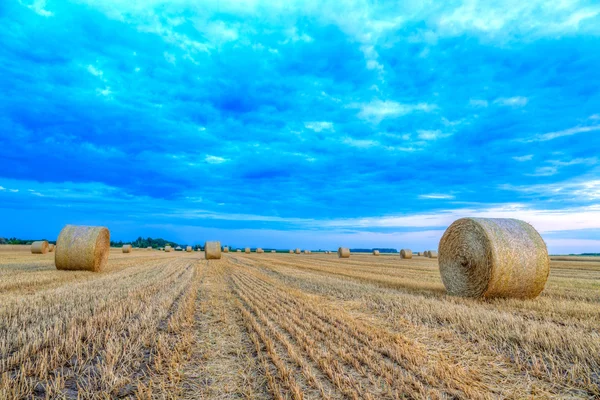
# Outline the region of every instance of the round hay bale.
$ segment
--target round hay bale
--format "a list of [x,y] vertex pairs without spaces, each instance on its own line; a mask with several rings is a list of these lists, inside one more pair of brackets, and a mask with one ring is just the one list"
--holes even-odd
[[373,254],[374,256],[378,256],[380,255],[380,251],[378,250],[373,250]]
[[536,298],[544,289],[549,273],[549,259],[546,245],[535,228],[523,221],[511,219],[473,218],[462,218],[451,224],[441,238],[439,246],[439,266],[442,280],[449,294],[466,297],[485,298],[497,297]]
[[412,255],[413,255],[411,250],[409,249],[401,249],[400,253],[400,257],[403,259],[412,259]]
[[347,248],[339,247],[337,252],[339,258],[349,258],[350,256],[350,252],[349,248]]
[[150,250],[154,249],[150,246],[149,246],[145,249]]
[[289,253],[292,254],[294,253],[294,250],[289,250]]
[[132,252],[132,246],[129,244],[125,244],[127,245],[123,245],[122,250],[123,253],[128,253]]
[[165,253],[166,252],[170,252],[172,251],[172,247],[170,245],[166,245],[164,248]]
[[48,245],[48,250],[49,252],[53,252],[55,249],[55,245],[50,243]]
[[241,253],[241,249],[237,249],[236,252]]
[[276,253],[276,250],[271,250],[271,253]]
[[256,253],[264,253],[264,250],[261,248],[257,248],[256,251]]
[[205,254],[205,259],[209,260],[212,259],[221,259],[221,246],[219,241],[206,241],[205,244],[204,248]]
[[251,253],[251,249],[247,247],[244,249],[244,253],[249,254]]
[[429,251],[428,253],[428,257],[431,258],[436,258],[437,260],[438,256],[438,252],[436,251]]
[[31,253],[34,254],[46,254],[49,250],[49,244],[47,241],[43,240],[44,241],[34,241],[31,245]]
[[58,238],[55,253],[55,265],[58,270],[84,270],[98,272],[102,270],[107,262],[110,250],[110,235],[109,231],[106,227],[66,225],[61,231]]
[[186,246],[186,252],[192,252],[192,247],[190,246]]
[[229,251],[229,247],[225,246],[224,248],[223,246],[223,253],[228,253]]
[[298,248],[295,249],[295,254],[301,254],[301,250]]

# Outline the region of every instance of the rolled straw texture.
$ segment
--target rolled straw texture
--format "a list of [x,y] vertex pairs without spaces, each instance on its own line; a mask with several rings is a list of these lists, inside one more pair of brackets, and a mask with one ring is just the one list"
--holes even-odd
[[172,247],[168,245],[164,247],[164,251],[166,252],[170,252],[172,251]]
[[413,255],[411,250],[409,249],[402,249],[400,253],[401,258],[404,259],[412,259],[412,255]]
[[60,233],[57,241],[55,253],[55,265],[58,270],[84,270],[96,272],[100,272],[106,264],[108,259],[110,248],[110,235],[109,231],[106,227],[66,225]]
[[128,253],[132,252],[132,246],[130,245],[123,245],[122,250],[123,253]]
[[186,248],[186,252],[192,252],[192,247],[191,246],[187,246]]
[[251,249],[247,247],[248,248],[245,248],[244,252],[247,254],[251,253]]
[[49,252],[53,252],[55,250],[55,246],[54,244],[50,244],[49,242],[48,246],[48,250]]
[[377,256],[381,255],[380,254],[379,250],[373,250],[373,255]]
[[205,250],[205,259],[209,260],[212,259],[221,259],[221,246],[219,241],[207,241],[204,246]]
[[45,241],[36,241],[31,244],[31,253],[34,254],[45,254],[49,251],[49,246],[48,242],[44,240]]
[[257,248],[256,251],[256,253],[264,253],[264,250],[261,248]]
[[298,248],[295,249],[295,254],[301,254],[301,250]]
[[437,260],[438,256],[438,252],[436,251],[429,251],[428,253],[428,257],[431,258],[436,258]]
[[541,293],[545,286],[549,273],[549,259],[546,245],[537,231],[530,225],[523,221],[511,219],[473,218],[464,218],[456,221],[446,230],[440,241],[439,248],[439,266],[442,280],[449,294],[458,296],[480,298],[504,297],[523,298],[535,298]]
[[347,248],[339,247],[337,252],[339,258],[349,258],[350,256],[350,252],[349,248]]
[[294,253],[294,250],[289,250],[289,253],[292,254]]
[[228,253],[229,251],[229,249],[226,245],[224,248],[223,246],[223,251],[224,253]]

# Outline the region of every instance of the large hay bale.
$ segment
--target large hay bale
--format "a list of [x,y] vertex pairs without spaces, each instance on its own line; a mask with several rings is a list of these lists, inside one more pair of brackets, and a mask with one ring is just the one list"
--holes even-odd
[[256,251],[256,253],[264,253],[264,250],[261,248],[257,248]]
[[378,250],[373,250],[373,255],[378,256],[380,255],[380,251]]
[[208,260],[213,259],[221,259],[221,246],[220,241],[207,241],[204,246],[205,258],[206,259]]
[[186,246],[186,252],[192,252],[192,247],[190,246]]
[[49,244],[47,241],[43,240],[41,241],[34,241],[31,245],[31,253],[34,254],[45,254],[48,252],[49,248]]
[[106,227],[66,225],[61,231],[58,238],[55,253],[55,264],[57,269],[62,270],[84,270],[98,272],[102,270],[106,264],[108,259],[110,248],[110,235],[109,231]]
[[535,228],[523,221],[512,219],[464,218],[456,221],[446,230],[440,241],[439,248],[439,266],[442,280],[449,294],[467,297],[499,297],[536,298],[543,290],[549,274],[549,258],[545,243]]
[[224,248],[223,246],[223,251],[224,253],[228,253],[229,251],[229,249],[226,245]]
[[428,253],[428,257],[431,258],[436,258],[437,260],[438,256],[438,252],[436,251],[429,251]]
[[172,251],[172,247],[170,245],[166,245],[164,248],[165,253],[166,252],[170,252]]
[[49,252],[53,252],[55,249],[55,245],[50,243],[48,245],[48,250]]
[[339,247],[337,252],[339,258],[349,258],[350,256],[350,252],[349,248],[347,248]]
[[412,259],[412,255],[413,255],[411,250],[409,249],[401,249],[400,253],[400,257],[403,259]]
[[251,249],[248,247],[247,246],[244,250],[244,251],[246,254],[250,254],[251,253]]
[[132,246],[129,244],[125,244],[127,245],[123,245],[122,250],[123,253],[128,253],[132,252]]
[[301,254],[301,250],[298,248],[295,249],[295,254]]

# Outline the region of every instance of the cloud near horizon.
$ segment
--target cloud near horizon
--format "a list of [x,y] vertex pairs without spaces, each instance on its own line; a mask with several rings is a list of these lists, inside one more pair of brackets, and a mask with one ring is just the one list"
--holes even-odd
[[600,6],[591,1],[541,2],[453,0],[431,6],[354,0],[338,2],[233,0],[198,3],[190,0],[106,1],[10,0],[0,3],[0,159],[0,236],[53,237],[65,223],[108,224],[115,239],[163,235],[178,241],[201,242],[210,234],[236,245],[262,240],[255,245],[289,247],[298,242],[312,248],[350,246],[435,248],[443,230],[460,216],[517,217],[534,224],[554,252],[600,251],[600,210],[600,164],[593,150],[600,148],[600,52]]

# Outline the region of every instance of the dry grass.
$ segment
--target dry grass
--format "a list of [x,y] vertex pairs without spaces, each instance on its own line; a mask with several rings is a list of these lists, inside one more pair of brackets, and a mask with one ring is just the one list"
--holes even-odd
[[135,252],[127,255],[113,248],[106,268],[100,273],[55,270],[52,254],[34,255],[24,251],[3,251],[0,255],[0,398],[156,398],[275,399],[509,398],[594,398],[600,396],[600,262],[553,261],[546,289],[536,300],[498,299],[484,301],[446,296],[435,259],[418,258],[403,260],[396,256],[353,255],[349,260],[318,254],[306,258],[285,254],[224,254],[221,260],[205,260],[201,252]]

